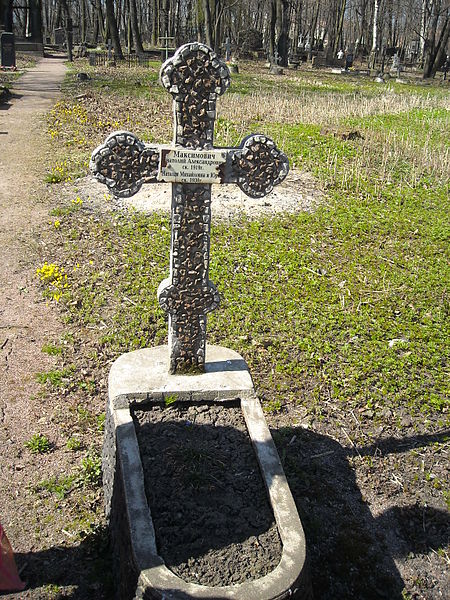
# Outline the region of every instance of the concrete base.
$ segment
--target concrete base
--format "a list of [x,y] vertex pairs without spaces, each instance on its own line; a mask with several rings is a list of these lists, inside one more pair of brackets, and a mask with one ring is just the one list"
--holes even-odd
[[[215,346],[206,346],[206,372],[201,375],[168,375],[168,347],[164,346],[123,354],[112,366],[109,379],[109,395],[103,461],[103,469],[106,509],[110,521],[115,548],[114,553],[118,562],[116,570],[121,574],[116,596],[121,599],[140,599],[181,600],[207,598],[217,600],[281,600],[287,598],[311,598],[305,567],[306,548],[303,530],[278,454],[268,428],[245,362],[237,352]],[[259,463],[283,546],[281,561],[271,573],[257,580],[224,587],[211,587],[185,582],[166,567],[162,558],[158,555],[153,524],[145,493],[143,471],[130,407],[151,401],[160,401],[169,396],[176,396],[179,401],[221,401],[239,398],[249,434]]]
[[16,52],[21,52],[33,54],[41,56],[45,55],[44,54],[44,46],[42,43],[22,41],[16,41],[15,46]]
[[284,72],[283,68],[277,65],[271,65],[269,71],[270,74],[279,75],[283,75],[284,73]]

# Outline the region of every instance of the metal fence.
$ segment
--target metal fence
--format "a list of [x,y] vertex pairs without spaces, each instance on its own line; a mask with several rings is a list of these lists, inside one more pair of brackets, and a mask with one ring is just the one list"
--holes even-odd
[[89,66],[109,66],[122,65],[130,67],[139,66],[143,66],[148,67],[151,61],[162,60],[162,54],[164,50],[160,52],[156,51],[143,55],[129,54],[125,54],[123,60],[117,59],[114,55],[114,53],[108,54],[108,52],[88,52]]

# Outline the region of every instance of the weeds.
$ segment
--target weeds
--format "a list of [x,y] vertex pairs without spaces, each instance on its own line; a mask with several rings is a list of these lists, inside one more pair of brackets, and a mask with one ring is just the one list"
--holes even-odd
[[66,443],[66,448],[71,451],[77,451],[81,449],[82,449],[83,445],[81,441],[78,437],[73,436],[69,438],[69,439]]
[[48,453],[52,450],[51,444],[48,438],[41,434],[35,434],[23,445],[33,454],[43,454]]
[[57,499],[61,500],[68,496],[73,489],[75,482],[75,477],[72,475],[65,475],[58,477],[54,476],[48,479],[43,480],[34,487],[34,491],[38,493],[44,491],[54,495]]
[[277,413],[281,411],[282,407],[281,401],[277,399],[278,400],[270,400],[264,403],[264,411],[268,413]]
[[176,404],[177,400],[177,396],[175,395],[170,395],[165,397],[164,398],[164,403],[166,408],[167,408]]
[[47,354],[53,356],[61,355],[63,351],[61,347],[51,343],[47,343],[41,348],[42,352]]
[[53,370],[46,372],[40,372],[35,375],[37,381],[41,384],[45,384],[49,383],[52,387],[56,388],[60,388],[64,386],[68,382],[73,371],[73,367],[61,370]]
[[89,485],[95,487],[101,484],[102,469],[102,465],[101,456],[97,455],[93,453],[89,453],[86,457],[82,459],[81,464],[78,475],[78,480],[84,485]]

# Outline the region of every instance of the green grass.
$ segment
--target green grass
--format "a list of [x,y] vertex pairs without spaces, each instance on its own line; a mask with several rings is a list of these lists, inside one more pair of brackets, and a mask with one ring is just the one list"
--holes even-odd
[[72,475],[62,475],[59,477],[53,476],[49,479],[45,479],[40,482],[34,487],[34,491],[39,493],[44,491],[54,495],[57,499],[61,500],[65,498],[72,490],[75,484],[75,477]]
[[368,130],[383,131],[390,132],[399,137],[404,137],[410,144],[419,145],[427,141],[434,147],[439,144],[449,148],[450,144],[448,137],[442,135],[444,131],[448,131],[450,123],[450,115],[449,111],[442,108],[416,109],[395,114],[380,114],[367,117],[363,119],[348,119],[347,123],[352,127],[361,128]]
[[71,367],[60,370],[53,370],[46,372],[40,372],[35,375],[37,381],[41,384],[45,384],[49,383],[53,387],[58,388],[63,387],[70,378],[75,368]]
[[83,445],[81,441],[78,437],[73,436],[68,439],[68,440],[66,444],[66,448],[71,451],[77,451],[81,449],[82,449]]
[[[316,125],[285,125],[261,122],[258,128],[277,140],[297,166],[313,172],[328,188],[328,200],[314,212],[269,219],[216,225],[212,230],[211,279],[218,284],[222,294],[222,307],[209,317],[209,341],[227,345],[243,353],[257,377],[257,386],[271,397],[270,407],[280,406],[285,400],[318,404],[327,396],[348,406],[371,409],[376,414],[388,405],[395,410],[406,406],[413,413],[441,413],[446,405],[448,386],[444,360],[448,335],[448,226],[448,201],[445,177],[431,173],[425,168],[413,172],[407,160],[410,148],[398,150],[391,163],[384,163],[384,148],[371,146],[369,156],[365,140],[346,141]],[[102,247],[102,278],[96,272],[84,273],[84,283],[77,293],[82,302],[72,316],[86,323],[97,322],[113,303],[112,326],[102,334],[101,343],[117,353],[163,342],[167,325],[156,301],[156,288],[168,271],[169,227],[166,217],[134,215],[90,225],[92,232]],[[413,148],[429,138],[443,145],[442,128],[447,112],[432,109],[370,118],[358,123],[375,135],[387,129],[399,136],[411,127]],[[219,119],[218,128],[232,130],[235,124]],[[390,347],[390,340],[401,338],[407,341]]]
[[61,355],[63,351],[62,347],[56,345],[52,343],[47,343],[41,348],[42,352],[47,354],[53,356]]
[[[280,81],[281,88],[264,75],[244,73],[233,77],[231,92],[244,98],[257,82],[272,103],[281,89],[295,98],[300,88],[315,98],[327,93],[333,99],[370,101],[382,94],[399,97],[398,113],[380,113],[380,104],[374,105],[375,113],[364,117],[344,117],[336,124],[272,122],[254,117],[244,122],[239,114],[220,117],[216,123],[217,144],[235,145],[245,134],[256,130],[270,135],[288,154],[291,165],[314,174],[326,192],[323,203],[310,213],[218,224],[212,230],[210,277],[222,292],[222,307],[208,317],[209,341],[233,347],[247,358],[259,390],[266,398],[266,410],[275,412],[287,403],[302,403],[315,410],[325,398],[378,415],[388,406],[394,411],[406,407],[413,414],[423,413],[443,420],[448,388],[444,359],[448,334],[448,158],[445,131],[449,121],[441,88],[409,84],[379,88],[374,82],[301,71]],[[67,320],[92,327],[101,322],[105,323],[97,341],[103,352],[111,356],[145,346],[163,343],[167,335],[166,317],[159,308],[155,294],[160,281],[168,275],[170,235],[168,219],[157,215],[106,215],[99,221],[81,210],[76,216],[68,213],[58,232],[66,236],[67,271],[78,262],[65,302]],[[122,88],[118,77],[114,81],[114,95],[126,93],[135,75]],[[362,136],[349,141],[341,133],[350,128],[359,131]],[[419,107],[410,104],[410,94],[421,93]],[[65,112],[68,122],[81,111],[72,107]],[[166,118],[165,113],[154,122],[157,129]]]
[[84,485],[96,487],[100,485],[102,473],[102,461],[101,456],[92,452],[87,454],[85,458],[82,459],[78,474],[78,481]]

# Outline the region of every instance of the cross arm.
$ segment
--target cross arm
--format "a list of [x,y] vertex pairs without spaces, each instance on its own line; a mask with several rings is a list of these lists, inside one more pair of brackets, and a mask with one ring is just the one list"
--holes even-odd
[[144,143],[131,133],[120,131],[112,134],[93,152],[90,164],[91,171],[100,182],[105,184],[114,195],[120,197],[129,197],[137,193],[143,184],[164,181],[192,183],[236,183],[247,196],[258,198],[267,195],[273,188],[284,180],[289,170],[289,164],[287,156],[279,150],[271,139],[261,134],[254,134],[245,138],[239,148],[229,148],[213,149],[209,151],[195,150],[183,151],[179,153],[185,157],[180,160],[195,163],[201,162],[201,157],[205,157],[204,163],[212,163],[207,158],[214,157],[214,166],[192,172],[180,170],[178,174],[171,174],[170,178],[165,176],[166,157],[170,151],[183,150],[178,146],[170,148],[162,146],[152,146]]
[[263,197],[271,192],[273,188],[285,179],[289,171],[289,162],[287,157],[275,144],[269,137],[261,134],[253,134],[244,139],[238,149],[228,149],[227,164],[224,170],[223,183],[236,183],[247,196],[254,198]]
[[159,168],[160,154],[159,147],[147,145],[141,141],[132,133],[125,131],[117,131],[108,136],[104,143],[95,149],[91,156],[90,169],[93,174],[101,183],[105,184],[114,195],[120,197],[129,197],[137,193],[143,184],[156,182]]

